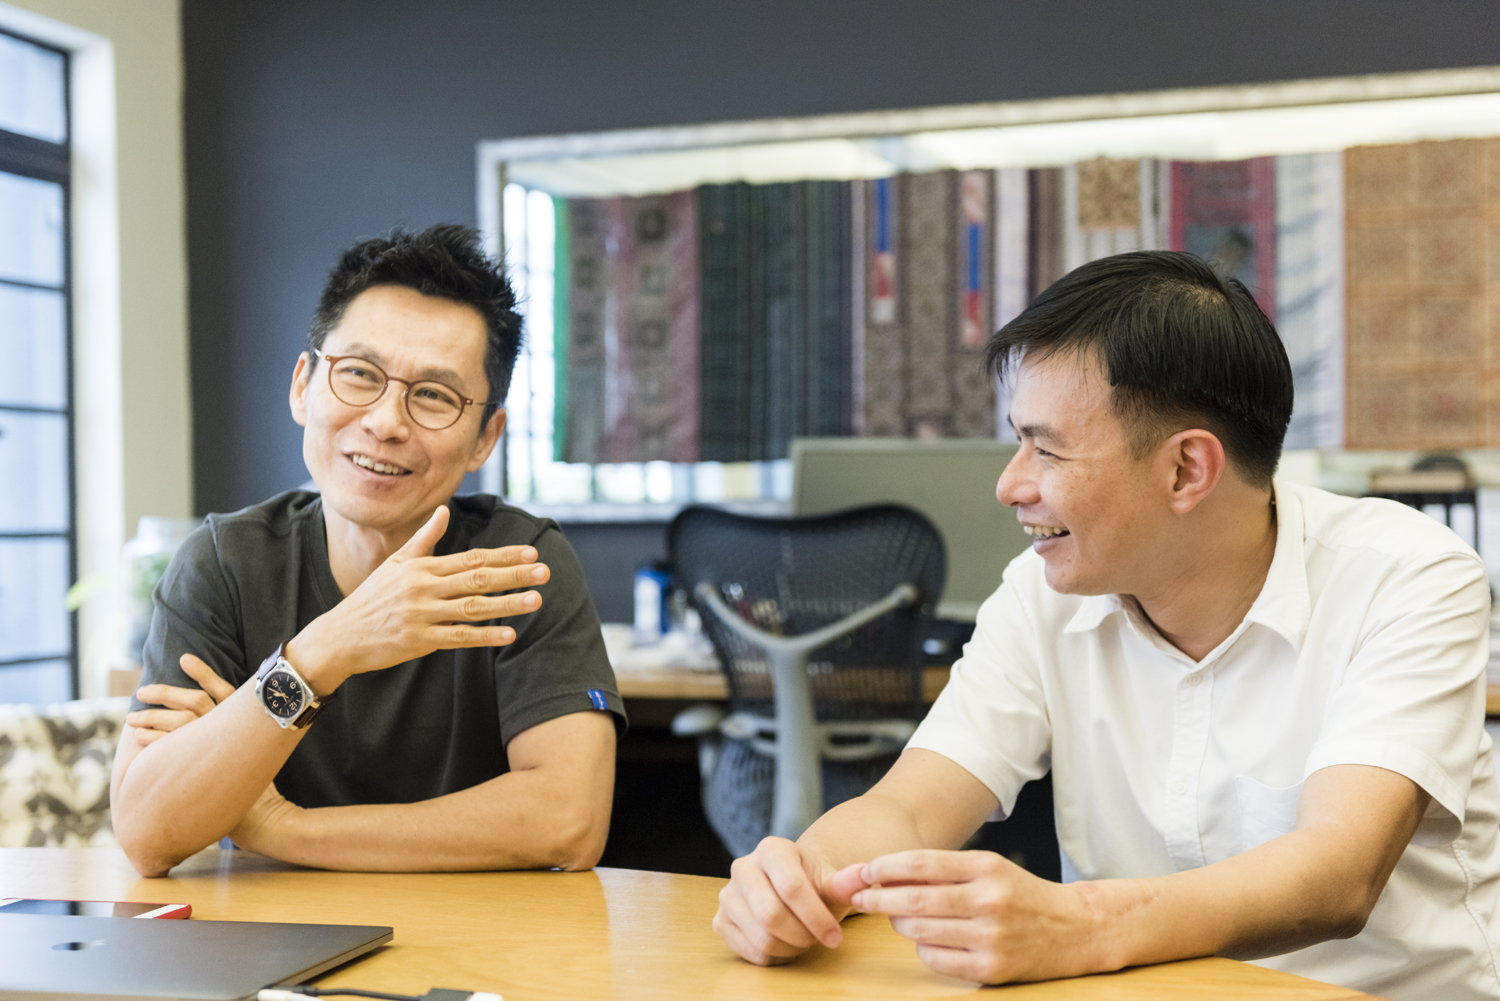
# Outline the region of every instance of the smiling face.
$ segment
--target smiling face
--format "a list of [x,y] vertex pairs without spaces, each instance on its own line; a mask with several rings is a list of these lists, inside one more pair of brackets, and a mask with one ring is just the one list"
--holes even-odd
[[[479,403],[467,406],[457,424],[442,430],[429,430],[412,422],[403,399],[404,384],[392,381],[375,404],[358,408],[343,403],[330,392],[326,359],[310,370],[310,355],[303,353],[295,370],[290,401],[294,418],[304,427],[303,460],[322,493],[326,513],[369,531],[408,537],[457,490],[465,474],[478,469],[489,455],[504,424],[504,410],[498,411],[481,431],[483,408]],[[381,285],[363,291],[349,305],[341,321],[328,334],[321,349],[328,355],[353,355],[373,362],[395,379],[440,381],[475,401],[487,400],[489,388],[484,369],[487,334],[483,318],[472,307],[400,286]]]
[[1175,473],[1156,454],[1136,459],[1125,427],[1110,406],[1110,389],[1098,362],[1072,355],[1057,355],[1019,364],[1010,417],[1022,444],[997,483],[997,499],[1016,509],[1019,520],[1034,537],[1033,548],[1046,562],[1046,581],[1056,592],[1073,594],[1137,593],[1148,581],[1170,539],[1173,521],[1168,496]]

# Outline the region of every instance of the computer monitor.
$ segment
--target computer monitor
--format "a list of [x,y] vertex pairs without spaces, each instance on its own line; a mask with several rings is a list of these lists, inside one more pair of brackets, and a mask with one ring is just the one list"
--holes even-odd
[[994,496],[998,477],[1018,446],[989,439],[943,439],[931,441],[885,438],[795,438],[790,446],[793,468],[792,513],[798,515],[823,513],[879,503],[899,503],[919,510],[937,526],[947,547],[947,585],[936,610],[939,618],[973,622],[980,604],[999,586],[1005,566],[1032,543],[1018,523],[1015,511],[1000,504]]

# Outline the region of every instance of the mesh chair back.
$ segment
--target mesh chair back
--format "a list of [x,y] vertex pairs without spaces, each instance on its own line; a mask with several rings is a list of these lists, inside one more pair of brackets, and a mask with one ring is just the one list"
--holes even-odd
[[[703,507],[686,508],[671,524],[668,535],[675,585],[691,594],[699,582],[709,581],[745,620],[774,635],[797,636],[837,621],[880,599],[903,582],[918,587],[918,603],[894,611],[814,652],[808,666],[818,720],[922,717],[920,659],[923,627],[944,585],[946,570],[944,547],[939,531],[918,511],[890,504],[804,518],[760,518]],[[772,673],[764,649],[719,624],[713,615],[704,611],[705,628],[726,670],[732,710],[773,715]]]

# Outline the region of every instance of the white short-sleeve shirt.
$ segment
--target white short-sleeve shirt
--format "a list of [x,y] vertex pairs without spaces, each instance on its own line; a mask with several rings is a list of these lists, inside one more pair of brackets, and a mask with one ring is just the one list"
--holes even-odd
[[1454,534],[1418,511],[1384,500],[1356,500],[1291,484],[1276,489],[1279,534],[1264,588],[1235,632],[1198,664],[1164,640],[1131,602],[1115,596],[1069,596],[1048,588],[1041,558],[1027,551],[1007,567],[1000,589],[981,606],[975,632],[943,693],[908,745],[941,753],[975,775],[1010,812],[1022,784],[1051,770],[1064,879],[1161,876],[1223,860],[1293,830],[1302,783],[1312,772],[1334,764],[1372,764],[1407,776],[1432,796],[1431,804],[1361,934],[1262,961],[1263,965],[1397,999],[1500,998],[1497,946],[1500,941],[1500,794],[1483,718],[1490,596],[1483,564]]

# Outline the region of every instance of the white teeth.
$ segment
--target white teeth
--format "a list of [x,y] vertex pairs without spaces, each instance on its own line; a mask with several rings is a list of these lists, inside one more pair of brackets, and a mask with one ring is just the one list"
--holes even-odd
[[1022,525],[1027,534],[1037,538],[1047,538],[1061,534],[1066,534],[1068,530],[1058,526]]
[[399,467],[375,461],[361,454],[353,454],[349,458],[357,465],[381,473],[389,475],[405,475],[408,471]]

